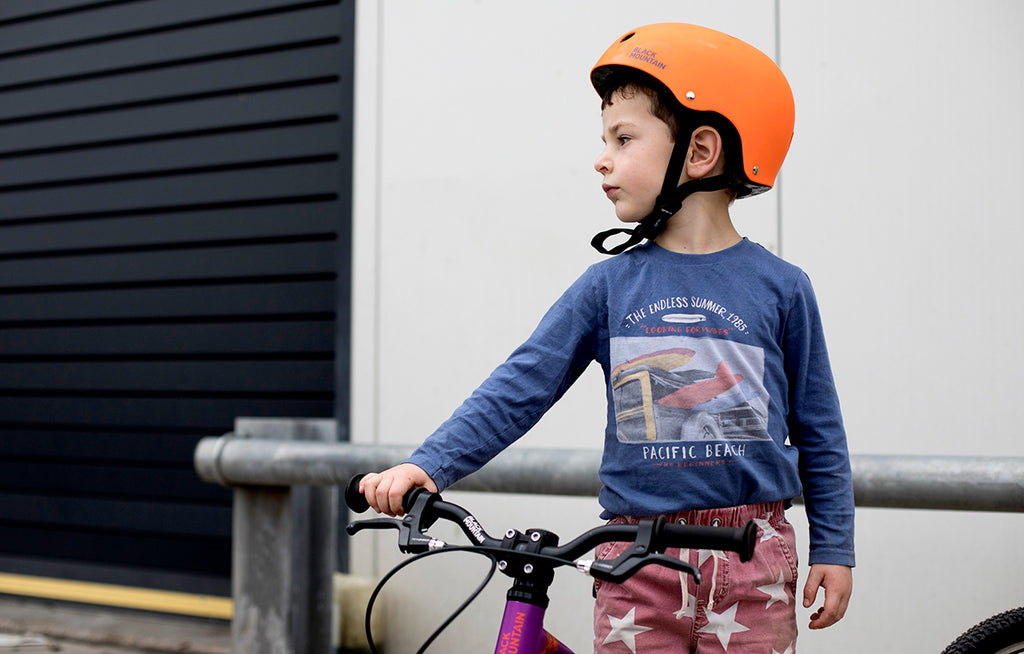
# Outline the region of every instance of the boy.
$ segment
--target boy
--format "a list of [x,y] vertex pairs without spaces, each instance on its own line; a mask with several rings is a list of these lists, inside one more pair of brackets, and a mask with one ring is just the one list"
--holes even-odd
[[[783,513],[791,499],[803,493],[810,525],[810,573],[803,592],[803,606],[812,606],[819,588],[825,588],[824,605],[809,619],[811,629],[830,626],[843,617],[852,588],[853,502],[848,450],[814,294],[805,274],[737,234],[728,213],[732,200],[771,189],[792,137],[794,111],[791,91],[782,73],[768,57],[747,44],[713,30],[686,24],[655,24],[629,32],[607,50],[590,75],[601,98],[603,151],[594,164],[620,221],[638,226],[601,233],[592,242],[602,252],[621,255],[592,266],[547,313],[534,333],[404,464],[365,478],[361,488],[373,508],[392,515],[401,513],[401,497],[415,485],[435,491],[474,471],[528,430],[595,358],[606,376],[608,404],[600,498],[605,518],[628,523],[653,514],[692,524],[739,526],[753,518],[760,528],[754,561],[744,564],[723,552],[668,551],[700,567],[706,581],[698,587],[685,575],[650,565],[623,585],[595,583],[595,652],[725,651],[763,653],[795,649],[796,564],[794,534]],[[598,548],[598,557],[616,557],[624,543]],[[627,233],[626,242],[606,249],[609,235]]]

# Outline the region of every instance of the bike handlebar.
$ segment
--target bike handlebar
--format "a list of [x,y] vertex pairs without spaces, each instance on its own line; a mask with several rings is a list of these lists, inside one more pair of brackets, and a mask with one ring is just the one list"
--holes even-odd
[[[507,566],[502,571],[511,576],[529,564],[534,567],[539,561],[552,569],[562,565],[572,565],[598,579],[621,583],[645,565],[658,564],[692,574],[699,582],[700,572],[688,563],[662,553],[668,548],[724,550],[738,552],[743,562],[751,560],[756,540],[756,526],[752,521],[739,528],[680,525],[667,522],[663,517],[642,519],[637,525],[624,524],[606,525],[592,528],[563,545],[558,545],[558,536],[549,532],[533,529],[523,533],[510,529],[501,540],[490,536],[471,513],[461,506],[442,500],[439,494],[415,487],[402,498],[405,515],[402,519],[374,519],[351,522],[346,531],[352,535],[364,529],[398,529],[399,547],[404,553],[418,553],[445,547],[446,543],[430,537],[425,531],[440,518],[457,524],[474,546],[500,556]],[[576,561],[598,545],[609,542],[631,542],[631,546],[613,560]],[[346,503],[353,512],[362,513],[369,509],[369,504],[357,488],[363,475],[356,475],[349,483],[344,493]]]

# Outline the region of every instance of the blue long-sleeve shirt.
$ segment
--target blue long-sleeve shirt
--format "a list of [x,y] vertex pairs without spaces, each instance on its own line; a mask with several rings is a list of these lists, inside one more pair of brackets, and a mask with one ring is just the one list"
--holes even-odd
[[847,445],[815,296],[806,274],[746,239],[727,250],[705,255],[679,255],[649,243],[591,266],[550,309],[532,335],[410,457],[443,489],[472,472],[528,431],[595,359],[603,367],[608,401],[599,500],[606,515],[647,515],[804,498],[810,527],[810,563],[854,564],[852,483]]

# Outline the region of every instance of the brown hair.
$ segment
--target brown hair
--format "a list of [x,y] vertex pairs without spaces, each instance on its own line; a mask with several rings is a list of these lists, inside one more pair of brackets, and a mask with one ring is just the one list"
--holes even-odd
[[614,103],[614,96],[618,95],[625,99],[633,98],[640,94],[647,99],[651,113],[667,125],[674,140],[682,127],[682,112],[686,110],[678,103],[667,89],[653,78],[641,79],[641,73],[633,74],[624,73],[616,75],[610,80],[606,90],[602,97],[601,109],[603,110]]

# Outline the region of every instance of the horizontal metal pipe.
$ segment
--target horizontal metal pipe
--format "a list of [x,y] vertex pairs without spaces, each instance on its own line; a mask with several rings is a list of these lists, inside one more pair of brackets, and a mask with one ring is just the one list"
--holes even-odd
[[857,506],[900,508],[987,511],[1024,512],[1024,457],[895,456],[891,455],[855,455],[851,459],[855,497]]
[[288,486],[297,485],[320,486],[344,486],[354,474],[382,469],[403,461],[412,451],[412,447],[367,446],[341,442],[294,441],[251,438],[230,434],[220,437],[201,438],[194,453],[194,464],[196,471],[203,480],[229,486]]
[[[856,506],[921,509],[1024,512],[1024,457],[985,457],[855,455],[851,456]],[[403,461],[413,451],[412,447],[309,442],[244,438],[230,435],[202,439],[195,450],[195,469],[202,479],[228,486],[260,485],[275,486],[307,485],[316,486],[344,486],[353,474],[382,469]],[[602,487],[597,474],[601,458],[601,451],[574,449],[534,449],[513,447],[503,452],[481,470],[456,484],[454,490],[582,496],[596,496]]]

